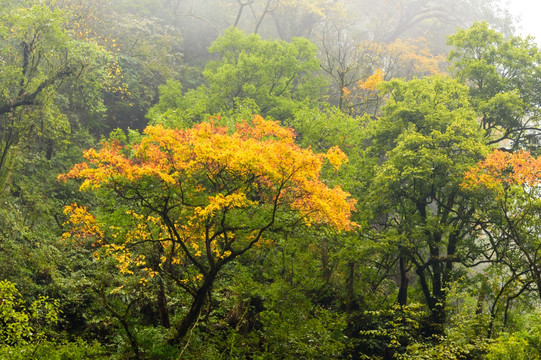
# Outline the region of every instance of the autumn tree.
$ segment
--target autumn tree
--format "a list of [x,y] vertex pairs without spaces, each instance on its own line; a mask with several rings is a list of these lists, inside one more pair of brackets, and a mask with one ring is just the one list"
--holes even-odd
[[333,85],[337,89],[333,89],[331,96],[336,97],[330,99],[330,102],[336,105],[341,109],[344,109],[345,95],[347,88],[351,86],[356,82],[360,80],[367,68],[370,69],[372,59],[366,55],[359,41],[355,38],[351,32],[351,27],[346,26],[327,20],[322,29],[317,36],[317,44],[320,49],[321,67],[332,79]]
[[[410,79],[442,74],[444,70],[444,56],[432,54],[425,39],[418,39],[396,40],[390,43],[381,43],[370,41],[363,41],[358,43],[357,56],[354,61],[358,63],[359,68],[356,73],[347,75],[351,78],[341,91],[341,109],[350,114],[362,115],[367,114],[374,116],[380,115],[381,108],[385,102],[377,86],[380,82],[395,78]],[[339,53],[346,53],[343,48]],[[337,67],[337,72],[344,67]],[[349,67],[354,68],[352,63]]]
[[[486,195],[483,201],[479,205],[475,215],[483,231],[483,240],[481,244],[483,260],[496,266],[503,266],[505,270],[504,274],[506,279],[500,293],[507,294],[507,303],[505,307],[505,317],[511,301],[523,293],[534,292],[541,299],[541,244],[539,240],[540,225],[539,221],[540,205],[541,159],[523,151],[513,153],[495,150],[465,174],[464,188],[474,191],[484,191]],[[501,299],[499,294],[494,301],[494,309]]]
[[[88,150],[85,155],[88,161],[77,165],[67,174],[60,177],[83,179],[81,190],[94,191],[117,202],[123,213],[117,214],[133,225],[128,228],[111,227],[110,214],[92,215],[85,207],[74,205],[66,209],[71,226],[65,236],[76,241],[91,241],[96,245],[95,257],[113,257],[117,261],[120,272],[129,273],[137,269],[146,271],[148,279],[158,273],[166,275],[192,297],[189,310],[175,327],[174,341],[178,343],[195,323],[215,281],[224,267],[254,247],[272,241],[272,234],[292,227],[315,224],[325,224],[339,230],[350,230],[355,226],[349,219],[354,203],[340,187],[329,188],[318,177],[324,158],[337,167],[346,159],[338,148],[332,148],[324,155],[301,149],[294,142],[294,133],[289,129],[280,127],[277,123],[254,117],[252,123],[240,123],[232,134],[228,130],[206,122],[187,130],[168,130],[161,127],[148,127],[141,141],[128,147],[123,147],[113,141],[102,144],[101,150]],[[153,266],[145,258],[147,246],[157,247],[161,255],[158,263]]]

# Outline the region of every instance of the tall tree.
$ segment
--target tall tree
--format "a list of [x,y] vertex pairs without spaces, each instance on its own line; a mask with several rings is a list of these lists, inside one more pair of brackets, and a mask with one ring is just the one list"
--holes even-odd
[[475,215],[484,232],[483,251],[483,260],[506,268],[506,273],[509,279],[505,286],[514,285],[518,294],[534,290],[541,299],[541,244],[539,240],[540,222],[539,224],[540,206],[541,158],[536,158],[528,153],[521,151],[513,153],[495,150],[484,160],[480,162],[466,173],[464,187],[474,191],[483,190],[486,194]]
[[366,151],[367,160],[374,165],[373,170],[364,176],[369,176],[368,199],[359,203],[368,205],[367,213],[373,214],[372,222],[379,235],[374,238],[389,244],[387,248],[393,249],[395,258],[400,260],[401,277],[399,299],[404,304],[408,284],[405,277],[406,271],[412,266],[418,278],[418,283],[430,312],[431,326],[427,329],[428,333],[442,333],[446,317],[446,292],[452,281],[455,264],[465,261],[471,256],[470,242],[476,238],[476,230],[471,218],[474,208],[473,198],[460,187],[464,172],[484,156],[487,150],[481,134],[478,130],[474,113],[467,100],[467,88],[448,78],[434,77],[406,82],[397,80],[389,82],[386,86],[391,96],[383,110],[383,116],[368,126],[365,143],[369,145]]
[[512,33],[511,17],[500,0],[460,0],[456,1],[444,0],[394,0],[383,2],[375,2],[368,0],[357,0],[350,3],[347,8],[350,13],[355,13],[364,21],[359,25],[372,34],[374,40],[379,42],[390,43],[398,39],[418,38],[422,37],[428,40],[431,50],[438,52],[446,52],[444,37],[455,32],[457,27],[464,27],[469,26],[475,21],[487,21],[497,29],[508,34]]
[[[318,178],[324,157],[337,168],[346,157],[338,148],[331,148],[324,156],[295,146],[293,132],[274,123],[255,116],[252,124],[239,124],[234,134],[228,135],[228,130],[206,122],[187,130],[167,130],[160,127],[148,127],[144,139],[131,147],[123,148],[114,142],[104,144],[101,150],[89,150],[86,154],[89,163],[77,164],[65,177],[84,179],[81,190],[103,190],[102,197],[113,199],[115,208],[121,207],[124,211],[115,215],[124,219],[121,223],[134,223],[130,229],[113,226],[111,215],[107,210],[103,216],[94,217],[83,207],[74,205],[67,208],[72,227],[66,235],[78,241],[93,241],[98,249],[94,256],[112,257],[117,260],[120,272],[133,273],[134,269],[144,270],[147,278],[159,273],[165,273],[192,298],[189,308],[175,328],[174,340],[177,344],[196,323],[203,306],[223,268],[258,244],[272,238],[272,233],[303,225],[324,224],[340,230],[352,229],[354,225],[349,218],[354,204],[340,188],[329,188]],[[153,265],[145,260],[149,246],[160,248],[159,262]]]
[[[208,84],[180,95],[180,84],[171,81],[162,89],[163,99],[149,112],[149,117],[158,121],[166,120],[168,116],[177,117],[180,124],[200,121],[204,114],[212,114],[230,112],[241,112],[242,106],[249,106],[253,112],[281,120],[292,117],[294,111],[305,106],[316,104],[321,101],[321,95],[324,85],[322,78],[317,75],[319,63],[316,57],[317,48],[309,40],[295,37],[290,43],[280,40],[262,40],[259,35],[245,33],[235,28],[229,29],[212,44],[208,50],[219,58],[206,64],[203,74]],[[169,110],[169,114],[164,114]]]
[[0,69],[0,176],[5,178],[12,149],[23,142],[38,142],[50,159],[55,142],[70,132],[70,123],[65,113],[70,111],[70,105],[64,105],[70,102],[87,108],[89,112],[98,112],[103,109],[101,91],[108,84],[107,64],[111,58],[108,53],[94,44],[78,40],[77,35],[68,31],[65,26],[66,14],[59,10],[53,10],[46,5],[34,4],[27,7],[15,7],[3,12],[0,28],[1,60],[3,65]]
[[489,144],[517,149],[525,147],[537,147],[541,127],[539,127],[541,98],[538,87],[538,80],[541,73],[540,61],[541,54],[533,39],[513,36],[507,38],[489,27],[487,22],[473,24],[472,28],[459,30],[455,35],[449,37],[448,43],[454,47],[449,56],[453,70],[457,78],[467,84],[470,89],[470,101],[480,117],[480,126],[485,132]]

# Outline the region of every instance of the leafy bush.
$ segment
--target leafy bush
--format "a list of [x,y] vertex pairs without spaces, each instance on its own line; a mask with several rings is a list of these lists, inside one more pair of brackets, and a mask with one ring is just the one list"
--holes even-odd
[[53,342],[46,341],[35,344],[25,344],[11,347],[7,346],[0,347],[0,359],[21,360],[26,360],[30,359],[35,360],[101,360],[110,359],[110,357],[102,346],[96,342],[90,344],[80,340],[74,342],[70,342],[63,344],[57,344]]

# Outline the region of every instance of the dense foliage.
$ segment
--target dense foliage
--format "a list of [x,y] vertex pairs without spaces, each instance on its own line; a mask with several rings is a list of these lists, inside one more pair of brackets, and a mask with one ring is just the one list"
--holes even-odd
[[175,0],[94,1],[68,0],[3,0],[0,14],[0,359],[541,359],[541,247],[540,68],[541,52],[532,39],[513,35],[513,23],[496,0],[441,1]]

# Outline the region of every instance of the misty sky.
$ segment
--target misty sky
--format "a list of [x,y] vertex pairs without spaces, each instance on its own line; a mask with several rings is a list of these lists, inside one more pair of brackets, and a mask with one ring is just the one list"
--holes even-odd
[[522,17],[518,27],[521,35],[532,35],[536,37],[537,43],[541,45],[541,3],[537,0],[508,0],[510,9],[513,14]]

